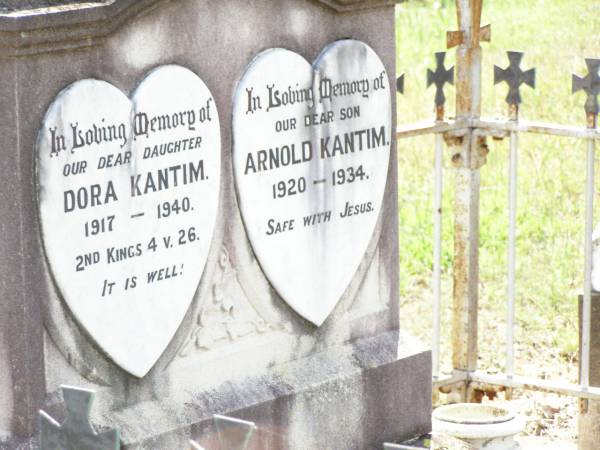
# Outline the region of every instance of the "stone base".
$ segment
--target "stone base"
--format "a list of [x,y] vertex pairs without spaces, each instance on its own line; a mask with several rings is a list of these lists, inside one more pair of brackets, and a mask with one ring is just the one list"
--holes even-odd
[[[217,434],[212,421],[212,414],[217,413],[255,422],[258,427],[249,450],[292,449],[300,450],[317,449],[381,449],[384,441],[400,441],[428,432],[431,428],[431,354],[413,339],[403,338],[399,344],[397,332],[390,332],[339,347],[273,369],[270,373],[260,377],[248,378],[241,383],[227,382],[214,391],[198,393],[190,404],[184,407],[194,409],[197,419],[186,429],[176,428],[168,430],[156,424],[153,438],[148,438],[149,429],[123,429],[123,438],[126,449],[163,449],[186,448],[187,439],[191,437],[208,450],[218,448]],[[123,416],[129,416],[133,411],[123,411]],[[182,418],[173,417],[175,424]]]
[[[193,439],[208,450],[219,450],[217,435],[212,418],[212,414],[222,414],[255,422],[258,427],[248,450],[270,450],[283,449],[306,450],[351,450],[383,449],[383,442],[398,442],[429,432],[431,428],[431,353],[413,338],[403,336],[398,343],[398,332],[389,332],[330,349],[274,368],[262,375],[249,377],[239,381],[227,381],[217,387],[197,392],[184,400],[143,402],[133,407],[111,412],[110,425],[120,428],[123,450],[160,449],[189,449],[189,439]],[[23,442],[11,441],[0,444],[0,448],[19,449],[39,448],[35,439]],[[229,378],[227,373],[223,373],[223,379]]]

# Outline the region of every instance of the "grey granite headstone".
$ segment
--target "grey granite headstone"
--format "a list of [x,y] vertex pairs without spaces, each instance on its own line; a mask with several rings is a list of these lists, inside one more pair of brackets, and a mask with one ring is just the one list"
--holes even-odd
[[[389,90],[396,78],[394,1],[380,0],[116,0],[108,2],[79,2],[62,5],[12,4],[0,13],[0,149],[0,217],[0,421],[0,442],[9,448],[34,445],[40,409],[60,418],[61,384],[78,386],[98,392],[90,420],[101,429],[120,429],[122,449],[188,448],[191,439],[208,449],[218,434],[212,416],[219,413],[257,424],[248,450],[330,448],[358,449],[381,448],[383,442],[399,442],[430,430],[431,388],[431,353],[409,336],[400,335],[398,244],[395,95]],[[347,41],[361,43],[367,65],[340,69],[340,76],[353,70],[372,81],[383,73],[387,102],[370,91],[383,106],[371,111],[369,128],[385,126],[385,143],[359,162],[321,167],[331,172],[362,164],[366,176],[354,192],[340,184],[340,203],[359,197],[361,184],[374,207],[357,226],[344,229],[349,246],[358,245],[350,258],[315,259],[310,266],[296,265],[289,281],[303,286],[310,296],[294,301],[249,229],[252,203],[279,213],[278,205],[242,194],[234,162],[238,150],[233,122],[236,90],[253,60],[267,49],[282,48],[304,60],[306,72],[325,48],[337,48]],[[119,152],[102,144],[79,153],[94,170],[93,179],[129,184],[128,194],[94,207],[89,217],[65,211],[65,191],[77,191],[77,177],[57,175],[68,159],[67,150],[50,158],[38,141],[55,125],[51,111],[57,106],[69,131],[78,107],[90,118],[127,125],[124,115],[136,111],[136,96],[148,75],[165,67],[183,67],[204,83],[218,113],[218,141],[200,151],[211,171],[207,180],[190,190],[148,192],[145,216],[136,217],[138,196],[131,196],[131,176],[153,170],[142,157],[146,146],[136,140],[129,163],[99,172],[98,157]],[[86,222],[113,215],[123,227],[113,235],[127,245],[155,235],[179,237],[179,230],[197,227],[189,255],[184,245],[165,250],[152,261],[143,255],[100,266],[90,255],[85,270],[76,272],[76,256],[107,252],[108,237],[84,238]],[[101,296],[105,278],[127,279],[138,270],[142,273],[174,265],[184,270],[157,290],[149,289],[109,299]],[[61,91],[90,79],[110,89],[117,99],[102,107],[105,97],[89,102],[94,93],[74,96],[72,106],[65,107]],[[159,219],[158,205],[187,196],[195,210]],[[167,105],[184,85],[175,78],[140,105],[151,109],[153,99]],[[313,289],[328,274],[343,274],[329,294]],[[317,253],[330,245],[312,237],[302,241]],[[154,136],[158,144],[191,137],[181,128],[181,137]],[[360,123],[349,122],[348,130],[336,123],[333,134],[355,131]],[[326,122],[312,128],[315,136],[328,134]],[[371,107],[356,98],[347,106]],[[302,214],[319,210],[305,205]],[[206,214],[196,216],[198,204]]]

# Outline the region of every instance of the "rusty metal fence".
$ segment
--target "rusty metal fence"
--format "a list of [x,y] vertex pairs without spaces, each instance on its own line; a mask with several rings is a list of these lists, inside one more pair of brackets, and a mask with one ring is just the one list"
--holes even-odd
[[[506,69],[495,67],[495,83],[506,82],[509,88],[507,99],[509,114],[506,120],[480,118],[481,92],[481,41],[490,41],[490,25],[480,27],[482,0],[456,0],[459,30],[447,33],[447,48],[456,47],[456,70],[444,68],[444,53],[436,54],[437,66],[435,71],[428,70],[427,83],[436,87],[436,120],[398,126],[397,139],[431,134],[435,135],[435,157],[433,263],[433,336],[432,349],[434,390],[451,387],[460,392],[464,401],[470,401],[473,387],[492,385],[514,388],[538,390],[588,399],[600,400],[600,388],[589,386],[592,248],[595,144],[600,137],[597,120],[599,110],[597,97],[600,93],[600,60],[586,59],[589,73],[584,77],[573,75],[572,92],[584,91],[587,96],[585,107],[588,127],[583,127],[519,120],[520,88],[523,84],[535,87],[535,69],[523,71],[520,67],[522,53],[508,52],[510,64]],[[514,372],[516,226],[519,136],[523,132],[582,139],[587,142],[585,194],[585,220],[584,261],[582,268],[584,274],[579,383],[524,377]],[[479,222],[480,168],[488,151],[486,141],[488,137],[509,140],[509,202],[508,212],[506,361],[504,373],[489,374],[477,369],[477,344],[479,261]],[[443,160],[446,146],[449,150],[455,170],[452,347],[452,375],[440,375],[441,279]],[[445,120],[443,87],[447,83],[456,83],[456,112],[454,120]],[[404,79],[400,77],[397,84],[398,91],[403,91]]]

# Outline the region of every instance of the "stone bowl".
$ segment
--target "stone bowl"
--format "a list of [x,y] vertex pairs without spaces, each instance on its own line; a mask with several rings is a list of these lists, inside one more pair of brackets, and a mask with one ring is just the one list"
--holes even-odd
[[433,432],[459,439],[469,444],[471,449],[502,450],[509,450],[518,449],[519,445],[514,440],[514,436],[524,430],[525,422],[507,409],[502,407],[485,404],[472,404],[462,403],[442,406],[434,410],[432,424]]

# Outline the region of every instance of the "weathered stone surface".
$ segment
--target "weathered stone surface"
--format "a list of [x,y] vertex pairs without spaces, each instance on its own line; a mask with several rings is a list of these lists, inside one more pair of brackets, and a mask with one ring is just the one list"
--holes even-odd
[[[0,13],[15,13],[37,9],[66,6],[76,7],[79,5],[83,7],[91,5],[97,7],[116,2],[113,0],[96,0],[89,2],[84,2],[80,0],[2,0],[0,3]],[[339,11],[346,11],[358,8],[368,8],[385,6],[401,2],[405,0],[315,0],[323,3]]]
[[335,307],[353,276],[374,233],[381,207],[387,177],[391,134],[391,93],[385,68],[376,54],[365,44],[356,40],[339,40],[324,49],[313,66],[298,54],[282,49],[268,49],[253,60],[236,89],[233,116],[233,160],[236,189],[245,228],[262,269],[281,297],[300,315],[319,327]]
[[51,272],[71,313],[102,350],[122,368],[139,377],[145,375],[168,345],[188,309],[203,271],[212,239],[219,198],[221,161],[221,140],[218,114],[210,91],[197,75],[182,66],[166,65],[153,70],[136,88],[131,100],[111,84],[97,80],[79,80],[63,90],[49,108],[39,132],[37,162],[38,195],[44,247]]
[[[24,3],[19,7],[16,2],[7,4],[3,12],[0,8],[0,37],[3,44],[0,48],[0,55],[27,55],[92,46],[100,43],[134,17],[155,8],[160,7],[171,0],[100,0],[92,2],[66,2],[60,5],[47,8],[35,8],[35,5],[43,5],[44,0],[29,0],[35,3]],[[301,0],[301,2],[313,2],[326,5],[338,13],[393,6],[398,0]],[[274,11],[286,3],[277,4],[285,0],[274,0],[267,6]],[[221,9],[217,2],[210,2],[215,10]],[[68,33],[64,28],[68,26]]]
[[391,332],[324,351],[280,366],[269,373],[238,378],[207,385],[194,396],[194,402],[183,408],[168,402],[144,410],[139,406],[116,413],[121,423],[132,423],[128,419],[143,411],[149,415],[159,414],[157,437],[151,440],[145,438],[145,430],[138,425],[126,427],[122,432],[122,439],[126,449],[167,448],[183,448],[185,443],[178,429],[188,423],[192,438],[205,449],[218,448],[218,431],[208,410],[228,411],[228,415],[254,422],[257,427],[247,450],[334,448],[353,450],[380,449],[385,441],[401,441],[430,431],[430,407],[431,379],[418,375],[431,370],[429,352],[411,338],[404,338],[399,342],[397,333]]

